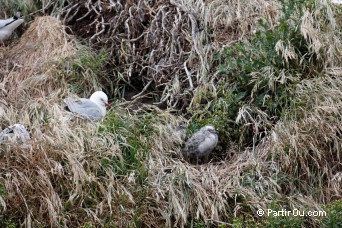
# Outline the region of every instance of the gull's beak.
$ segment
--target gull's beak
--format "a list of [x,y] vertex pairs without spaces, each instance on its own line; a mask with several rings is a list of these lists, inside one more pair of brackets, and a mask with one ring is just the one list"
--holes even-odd
[[113,108],[112,107],[109,103],[105,102],[104,101],[105,106],[109,108]]

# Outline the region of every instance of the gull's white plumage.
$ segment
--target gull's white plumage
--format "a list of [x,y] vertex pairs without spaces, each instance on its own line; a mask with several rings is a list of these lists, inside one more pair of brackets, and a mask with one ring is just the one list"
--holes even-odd
[[24,20],[20,18],[20,13],[17,13],[16,16],[13,17],[8,19],[4,19],[0,20],[0,41],[2,42],[8,39],[16,28],[21,24],[25,21]]
[[189,138],[185,145],[184,151],[183,152],[185,157],[191,160],[191,158],[195,158],[196,160],[197,165],[199,160],[200,159],[204,157],[207,161],[208,156],[216,146],[218,142],[218,136],[214,126],[210,125],[208,125],[203,127]]
[[342,4],[342,0],[332,0],[331,2],[335,4]]
[[96,121],[102,119],[106,114],[106,106],[112,107],[108,104],[108,98],[106,94],[101,91],[97,91],[93,93],[89,99],[83,98],[76,99],[70,98],[66,98],[64,101],[67,105],[70,111],[80,116],[92,121]]

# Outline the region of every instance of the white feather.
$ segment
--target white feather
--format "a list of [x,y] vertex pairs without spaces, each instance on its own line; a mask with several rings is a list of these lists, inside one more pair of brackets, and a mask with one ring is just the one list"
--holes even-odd
[[105,105],[108,101],[108,97],[107,96],[104,92],[100,91],[95,91],[97,92],[93,93],[89,99],[85,98],[74,99],[72,98],[66,98],[64,101],[67,105],[70,111],[80,116],[92,121],[97,121],[105,117],[107,111]]
[[12,18],[1,20],[0,21],[0,41],[2,42],[8,39],[16,28],[21,25],[24,21],[23,19],[19,19],[19,18],[12,17]]

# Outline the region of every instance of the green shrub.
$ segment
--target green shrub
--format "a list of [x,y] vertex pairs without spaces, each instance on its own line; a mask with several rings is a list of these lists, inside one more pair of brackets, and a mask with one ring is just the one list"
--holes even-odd
[[[269,130],[278,119],[290,108],[296,86],[301,80],[320,76],[324,65],[319,61],[316,53],[310,49],[310,38],[304,37],[300,30],[304,10],[314,8],[314,1],[281,0],[280,18],[277,24],[273,26],[270,22],[263,20],[258,21],[258,30],[247,40],[243,40],[230,47],[226,47],[216,58],[219,64],[217,69],[220,73],[220,78],[216,86],[216,93],[206,93],[202,103],[207,104],[193,111],[193,123],[201,126],[210,122],[218,128],[221,147],[229,146],[230,141],[239,142],[241,146],[247,146],[257,141],[255,135]],[[238,113],[245,108],[248,112]]]
[[342,200],[337,200],[333,202],[324,206],[323,207],[324,212],[325,211],[327,215],[326,217],[322,219],[321,224],[322,227],[329,227],[333,228],[342,227]]

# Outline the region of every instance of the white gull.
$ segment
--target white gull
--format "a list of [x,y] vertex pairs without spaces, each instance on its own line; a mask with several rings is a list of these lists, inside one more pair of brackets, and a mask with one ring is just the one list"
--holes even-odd
[[85,118],[91,121],[97,121],[105,117],[107,111],[106,110],[106,106],[110,108],[112,107],[108,102],[108,98],[106,94],[101,91],[97,91],[93,93],[89,99],[85,98],[73,99],[75,98],[67,98],[63,101],[67,104],[68,109],[75,114]]
[[0,42],[3,42],[8,39],[16,28],[24,22],[24,20],[20,18],[20,14],[21,13],[17,12],[16,15],[11,18],[7,19],[0,19]]

